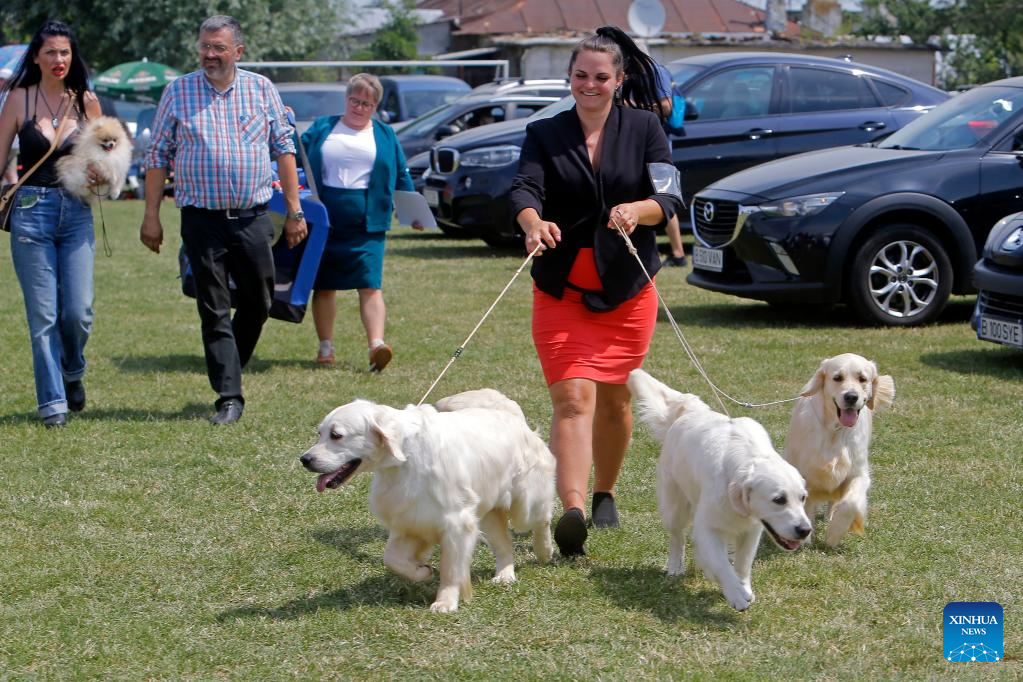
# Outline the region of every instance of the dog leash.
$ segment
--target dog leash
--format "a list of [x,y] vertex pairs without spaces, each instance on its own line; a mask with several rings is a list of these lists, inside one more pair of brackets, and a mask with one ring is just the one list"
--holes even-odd
[[726,415],[730,416],[721,396],[742,407],[751,408],[764,407],[796,401],[798,397],[783,399],[760,403],[739,400],[731,396],[716,385],[709,376],[703,367],[691,345],[685,337],[680,327],[674,318],[668,306],[642,261],[635,246],[616,218],[612,214],[611,219],[619,233],[625,241],[628,250],[634,256],[656,295],[664,310],[671,327],[690,360],[698,372],[711,388],[717,401]]
[[480,320],[459,347],[455,351],[447,364],[440,373],[417,404],[417,406],[422,405],[447,371],[460,356],[469,342],[495,308],[500,301],[522,271],[539,250],[543,244],[542,240],[527,257],[514,273],[509,281],[502,290]]
[[112,250],[108,242],[107,233],[103,211],[102,202],[103,204],[102,195],[93,188],[89,189],[97,198],[97,202],[99,209],[101,220],[102,239],[104,252],[107,257],[112,257]]

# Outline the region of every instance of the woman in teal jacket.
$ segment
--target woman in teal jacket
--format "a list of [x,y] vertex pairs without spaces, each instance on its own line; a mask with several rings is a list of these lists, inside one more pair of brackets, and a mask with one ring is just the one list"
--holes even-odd
[[313,316],[319,341],[317,363],[334,364],[333,330],[336,313],[335,291],[357,289],[360,303],[360,315],[366,330],[369,352],[369,370],[380,372],[391,359],[394,352],[384,340],[385,306],[381,290],[386,232],[390,229],[394,190],[414,191],[403,152],[391,127],[372,118],[382,95],[382,86],[377,78],[369,74],[356,74],[347,83],[345,114],[318,118],[302,136],[321,201],[325,204],[332,225],[314,285]]

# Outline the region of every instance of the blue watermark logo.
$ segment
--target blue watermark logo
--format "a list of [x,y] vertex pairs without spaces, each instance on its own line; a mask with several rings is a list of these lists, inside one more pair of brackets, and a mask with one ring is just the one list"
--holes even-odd
[[1001,661],[1003,656],[1003,610],[1001,605],[995,602],[950,602],[945,607],[943,613],[943,655],[948,662],[994,662]]

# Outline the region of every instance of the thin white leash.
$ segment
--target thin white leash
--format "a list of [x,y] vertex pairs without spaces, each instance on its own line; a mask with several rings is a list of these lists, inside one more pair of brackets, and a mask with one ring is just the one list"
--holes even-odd
[[[725,414],[730,416],[721,396],[738,405],[748,408],[764,407],[799,400],[797,397],[761,403],[755,403],[737,400],[721,389],[712,381],[706,372],[673,316],[668,306],[645,267],[633,243],[616,218],[612,216],[611,219],[619,233],[625,241],[629,252],[634,256],[647,279],[653,288],[672,328],[691,362],[713,391],[714,395]],[[620,209],[617,213],[621,215]]]
[[418,406],[422,405],[435,387],[447,371],[462,353],[469,342],[495,308],[500,301],[519,275],[534,256],[540,249],[543,244],[542,240],[528,255],[499,294],[486,312],[461,345],[457,348],[445,367],[431,385],[417,405]]

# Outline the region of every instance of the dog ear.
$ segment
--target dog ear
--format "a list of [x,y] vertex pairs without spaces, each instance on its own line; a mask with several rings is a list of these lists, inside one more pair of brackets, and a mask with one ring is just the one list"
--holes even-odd
[[825,370],[827,359],[822,361],[814,375],[800,391],[800,397],[809,397],[823,390],[825,378]]
[[406,462],[407,458],[401,448],[401,433],[397,421],[389,417],[382,409],[376,413],[369,426],[373,440],[393,460],[393,464],[397,465]]
[[889,375],[884,375],[878,376],[875,371],[875,377],[872,382],[872,389],[870,398],[866,404],[873,412],[879,412],[891,406],[895,397],[895,387],[893,378]]
[[731,482],[728,487],[728,495],[730,502],[737,513],[744,517],[749,517],[751,512],[749,502],[751,487],[750,483],[745,480]]

